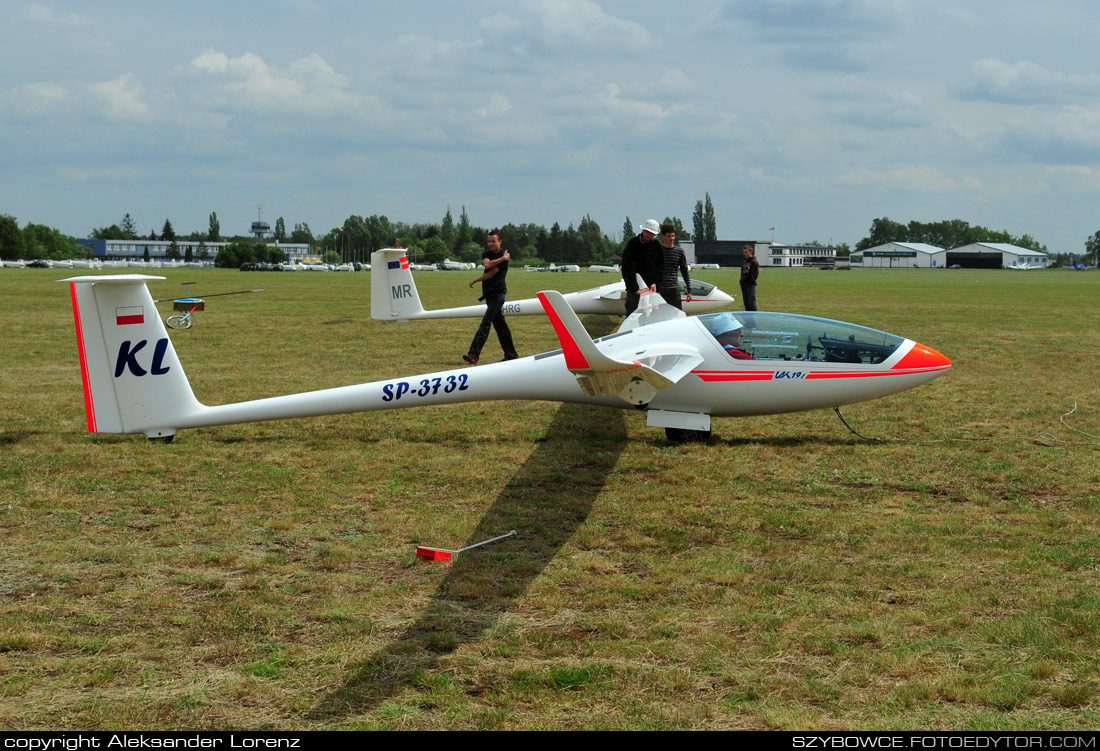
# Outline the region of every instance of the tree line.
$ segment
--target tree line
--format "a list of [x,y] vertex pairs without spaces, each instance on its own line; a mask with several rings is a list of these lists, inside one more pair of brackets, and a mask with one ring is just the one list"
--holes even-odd
[[[341,225],[317,236],[305,222],[295,224],[290,232],[283,217],[277,218],[270,239],[278,243],[306,244],[320,253],[327,262],[368,262],[371,252],[400,243],[415,263],[439,263],[447,259],[478,263],[490,228],[472,224],[464,205],[456,220],[449,205],[439,223],[393,222],[384,215],[350,216]],[[620,237],[610,237],[588,213],[577,223],[562,227],[558,221],[548,228],[534,223],[509,223],[499,227],[504,245],[515,260],[534,265],[553,263],[607,263],[640,229],[627,215]],[[883,217],[872,220],[868,235],[856,244],[853,253],[891,242],[918,242],[949,249],[976,242],[1007,243],[1049,254],[1046,247],[1030,235],[1014,236],[1006,231],[995,231],[957,219],[928,223],[912,221],[905,224]],[[167,218],[158,233],[155,228],[143,235],[128,212],[120,222],[90,231],[90,238],[104,239],[169,241],[169,258],[181,258],[180,252],[171,252],[177,241],[231,243],[219,253],[218,265],[235,267],[246,261],[283,261],[282,251],[273,246],[257,245],[253,236],[238,234],[223,236],[216,212],[211,212],[207,229],[180,236]],[[54,228],[30,223],[21,228],[14,217],[0,213],[0,259],[58,259],[90,257],[92,251]],[[678,241],[717,240],[717,225],[713,203],[708,193],[694,205],[691,231],[686,230],[679,217],[666,216],[663,221],[676,227]],[[1085,252],[1100,258],[1100,231],[1086,239]],[[1056,254],[1054,259],[1068,263],[1068,254]],[[181,257],[190,261],[189,250]],[[821,244],[814,240],[802,244]]]
[[872,220],[868,236],[860,240],[855,247],[855,252],[861,251],[891,242],[923,243],[946,249],[951,249],[974,243],[1006,243],[1044,253],[1048,252],[1046,246],[1027,234],[1017,237],[1005,231],[996,231],[980,226],[973,226],[959,218],[930,223],[914,221],[904,224],[882,217]]
[[[554,263],[607,263],[638,230],[627,216],[622,238],[612,238],[589,214],[564,227],[557,221],[550,228],[534,223],[509,223],[493,228],[473,225],[463,205],[456,221],[449,205],[441,221],[433,223],[394,222],[384,215],[350,216],[341,225],[317,236],[305,222],[296,224],[289,233],[283,216],[277,219],[269,239],[279,244],[306,244],[322,255],[326,262],[367,262],[373,251],[401,244],[415,263],[440,263],[447,259],[474,262],[480,261],[489,231],[499,229],[503,243],[514,259],[535,265]],[[169,241],[167,256],[172,259],[193,260],[191,247],[181,253],[176,244],[181,240],[199,244],[201,259],[207,257],[200,245],[205,242],[228,242],[216,257],[216,265],[235,267],[244,262],[283,260],[282,250],[245,235],[223,236],[216,212],[211,212],[207,229],[179,235],[168,218],[161,227],[142,234],[130,212],[110,226],[92,228],[91,239]],[[54,259],[90,257],[91,251],[59,231],[30,223],[21,231],[15,218],[4,214],[0,218],[0,259]],[[714,210],[709,194],[696,205],[695,233],[703,237],[716,237]],[[679,240],[691,240],[695,234],[685,231],[679,217],[665,217],[664,221],[675,225]]]

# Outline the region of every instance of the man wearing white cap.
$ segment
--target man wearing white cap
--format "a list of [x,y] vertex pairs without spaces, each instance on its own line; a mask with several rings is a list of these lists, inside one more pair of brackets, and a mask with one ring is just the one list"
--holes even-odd
[[637,278],[638,274],[650,291],[655,292],[660,270],[661,248],[656,238],[660,229],[658,222],[653,219],[648,219],[640,226],[640,233],[629,241],[624,248],[621,270],[627,293],[626,302],[626,314],[629,315],[637,309],[639,302],[639,290]]
[[743,328],[741,323],[729,313],[718,315],[712,328],[715,337],[729,355],[735,359],[749,360],[755,358],[742,348],[743,340]]

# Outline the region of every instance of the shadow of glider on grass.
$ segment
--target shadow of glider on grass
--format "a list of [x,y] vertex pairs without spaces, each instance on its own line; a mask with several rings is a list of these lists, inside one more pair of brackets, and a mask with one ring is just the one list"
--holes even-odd
[[[144,433],[148,438],[170,441],[179,430],[208,426],[489,400],[541,400],[645,410],[649,426],[664,427],[671,440],[703,439],[709,435],[712,417],[763,415],[826,408],[872,399],[922,385],[949,370],[952,363],[943,355],[912,340],[847,323],[793,314],[749,311],[689,317],[647,292],[637,311],[625,320],[616,333],[593,340],[559,291],[537,293],[561,344],[561,349],[515,360],[216,406],[205,406],[196,399],[146,284],[163,276],[111,275],[67,278],[72,296],[89,431],[99,433]],[[733,359],[715,337],[733,321],[742,327],[744,348],[756,359]]]

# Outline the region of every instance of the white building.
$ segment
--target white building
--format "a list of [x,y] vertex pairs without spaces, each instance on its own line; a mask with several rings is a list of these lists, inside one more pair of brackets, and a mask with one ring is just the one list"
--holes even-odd
[[827,247],[812,245],[788,245],[770,242],[768,243],[755,243],[755,253],[760,266],[781,267],[818,267],[829,264],[834,264],[837,257],[837,249],[833,247]]
[[948,263],[952,265],[957,264],[966,268],[1009,268],[1026,266],[1030,268],[1046,268],[1050,260],[1046,254],[1006,243],[982,243],[978,242],[956,248],[948,252]]
[[[92,250],[93,258],[100,260],[120,260],[124,261],[141,260],[147,251],[151,260],[161,260],[166,259],[173,242],[168,241],[132,240],[81,239],[77,241]],[[185,258],[189,249],[194,260],[204,259],[212,262],[219,251],[230,243],[184,240],[176,240],[175,244],[181,258]],[[275,247],[284,252],[288,262],[299,261],[309,256],[312,250],[310,244],[276,243],[268,247]]]
[[917,243],[891,242],[862,251],[852,252],[851,265],[855,268],[934,268],[947,266],[947,250],[929,244]]

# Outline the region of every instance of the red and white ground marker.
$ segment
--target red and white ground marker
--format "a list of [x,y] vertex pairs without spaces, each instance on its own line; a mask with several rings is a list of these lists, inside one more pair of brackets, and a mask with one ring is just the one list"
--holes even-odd
[[450,550],[417,545],[416,552],[417,557],[425,560],[434,561],[450,561],[454,555],[516,535],[516,531],[513,530],[505,534],[455,550]]

